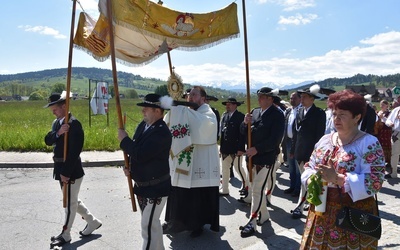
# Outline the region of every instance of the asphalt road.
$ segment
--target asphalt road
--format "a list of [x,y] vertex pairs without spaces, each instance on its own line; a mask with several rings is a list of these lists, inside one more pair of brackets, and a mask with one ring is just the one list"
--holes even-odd
[[[52,179],[52,168],[1,168],[0,173],[0,237],[0,249],[49,249],[50,236],[60,233],[63,221],[62,196],[57,182]],[[272,200],[273,205],[270,209],[271,221],[265,223],[254,236],[244,239],[240,237],[239,227],[247,222],[250,207],[236,201],[240,184],[236,178],[231,179],[230,196],[220,198],[220,232],[216,233],[206,229],[202,236],[194,239],[189,236],[189,231],[173,235],[164,235],[164,245],[166,249],[284,249],[298,249],[305,220],[305,216],[299,220],[292,219],[289,211],[294,208],[297,199],[283,193],[289,183],[287,168],[277,170],[277,183]],[[81,189],[80,197],[95,216],[102,220],[103,226],[91,236],[81,239],[78,232],[84,228],[85,224],[83,220],[77,216],[72,231],[72,241],[61,249],[140,249],[142,240],[140,234],[140,212],[132,213],[127,181],[121,169],[117,167],[87,167],[85,176]],[[400,225],[399,209],[400,205],[399,179],[392,179],[385,183],[382,192],[378,196],[383,226],[383,233],[382,238],[379,242],[380,249],[400,249]],[[160,219],[163,223],[164,214]]]

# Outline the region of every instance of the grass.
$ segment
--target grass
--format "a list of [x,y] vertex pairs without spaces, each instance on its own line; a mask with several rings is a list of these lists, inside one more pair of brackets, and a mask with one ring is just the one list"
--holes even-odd
[[[52,147],[46,146],[44,142],[44,136],[50,131],[52,122],[55,117],[48,108],[42,108],[47,103],[44,101],[24,101],[22,102],[0,102],[0,151],[35,152],[48,152],[52,151]],[[84,151],[100,150],[111,151],[119,150],[119,142],[117,138],[118,118],[116,110],[115,100],[111,99],[109,105],[109,126],[107,126],[107,116],[103,115],[91,116],[91,126],[89,126],[89,115],[88,100],[71,100],[70,105],[70,110],[75,117],[81,122],[85,132],[85,138]],[[121,108],[122,114],[127,113],[127,118],[126,129],[129,135],[133,135],[136,127],[142,119],[140,108],[135,104],[141,100],[135,99],[121,99]],[[224,100],[209,103],[222,114],[226,108],[220,103]],[[258,106],[256,98],[251,98],[251,108]],[[247,113],[247,105],[238,106],[239,111]],[[322,108],[326,106],[325,101],[317,101],[316,105]],[[238,101],[247,101],[243,99]]]

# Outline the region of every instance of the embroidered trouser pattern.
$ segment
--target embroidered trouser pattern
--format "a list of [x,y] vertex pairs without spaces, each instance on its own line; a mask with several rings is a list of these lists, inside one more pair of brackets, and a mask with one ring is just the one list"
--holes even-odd
[[221,167],[222,175],[222,192],[225,193],[229,193],[229,189],[230,169],[232,164],[235,170],[239,175],[240,180],[242,183],[242,188],[246,186],[248,182],[247,181],[247,175],[242,163],[242,157],[235,156],[234,154],[231,154],[227,155],[222,155],[221,159],[221,163],[222,169]]
[[264,167],[260,168],[256,167],[253,167],[252,170],[253,177],[253,181],[251,189],[252,193],[251,211],[250,218],[248,223],[252,223],[253,227],[256,228],[257,219],[258,217],[261,223],[262,223],[270,218],[269,212],[268,212],[266,204],[266,197],[264,194],[267,182],[267,176],[269,171],[271,171],[271,168]]
[[143,240],[142,250],[155,250],[164,249],[163,240],[163,233],[160,218],[161,213],[167,201],[167,197],[151,198],[139,197],[138,195],[137,199],[141,210],[142,219],[141,217],[141,233]]

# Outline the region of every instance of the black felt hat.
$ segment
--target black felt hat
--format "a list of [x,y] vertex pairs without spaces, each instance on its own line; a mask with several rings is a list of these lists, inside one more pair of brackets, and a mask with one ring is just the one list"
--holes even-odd
[[66,99],[66,93],[63,92],[63,94],[57,93],[52,93],[48,99],[48,104],[47,104],[43,107],[46,108],[54,105],[58,103],[64,102]]
[[206,100],[213,101],[218,101],[218,98],[210,95],[207,95],[206,98]]
[[272,89],[268,87],[264,87],[262,88],[257,91],[257,95],[262,95],[271,96],[275,99],[279,99],[280,101],[279,95],[278,97],[279,91],[278,89]]
[[315,98],[315,99],[319,99],[321,97],[317,95],[320,91],[320,86],[317,84],[316,84],[314,85],[309,88],[301,90],[296,91],[301,94],[304,93],[309,95]]
[[137,103],[137,106],[148,107],[159,108],[164,109],[161,106],[161,102],[160,100],[161,96],[157,94],[148,94],[144,97],[143,102],[139,103]]
[[221,103],[224,105],[226,105],[228,103],[237,104],[235,105],[239,106],[243,103],[239,102],[236,102],[238,101],[234,98],[229,98],[225,101]]

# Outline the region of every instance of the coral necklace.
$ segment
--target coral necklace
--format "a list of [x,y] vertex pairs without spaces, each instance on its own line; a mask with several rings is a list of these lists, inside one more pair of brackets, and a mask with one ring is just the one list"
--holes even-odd
[[356,138],[359,133],[359,131],[357,131],[357,132],[349,142],[345,144],[340,145],[339,142],[339,136],[337,133],[336,141],[336,145],[340,147],[341,145],[341,147],[351,144]]

